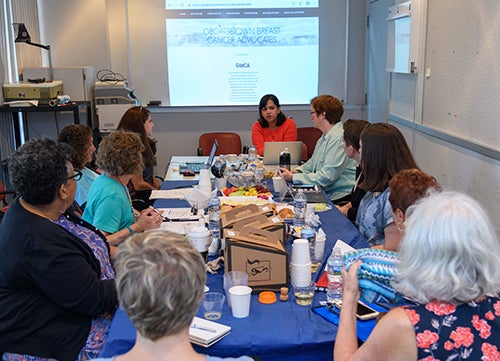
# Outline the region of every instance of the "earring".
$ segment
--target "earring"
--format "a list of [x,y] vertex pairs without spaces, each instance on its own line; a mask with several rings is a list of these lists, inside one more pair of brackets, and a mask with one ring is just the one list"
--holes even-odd
[[395,220],[395,224],[397,228],[400,232],[404,232],[405,231],[404,222],[402,222],[403,227],[401,229],[401,224],[398,224]]

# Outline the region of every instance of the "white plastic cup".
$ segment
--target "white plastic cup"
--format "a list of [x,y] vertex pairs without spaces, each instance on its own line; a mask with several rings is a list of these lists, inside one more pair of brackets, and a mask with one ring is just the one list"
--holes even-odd
[[199,178],[198,187],[200,191],[206,192],[210,193],[212,187],[211,182],[210,171],[207,169],[201,169],[199,174]]
[[295,264],[307,264],[311,262],[310,255],[309,247],[309,243],[307,239],[295,239],[293,243],[292,248],[291,262]]
[[228,290],[232,287],[237,286],[248,286],[248,273],[241,271],[230,271],[224,273],[223,278],[223,287],[225,291],[227,300],[228,300],[228,304],[231,308],[231,298]]
[[281,178],[283,177],[277,176],[275,176],[272,178],[274,191],[279,194],[280,193],[285,190],[284,189],[285,185],[285,180]]
[[231,300],[231,305],[232,313],[233,317],[238,318],[244,318],[249,316],[251,295],[252,289],[247,286],[234,286],[229,288],[229,292]]
[[306,284],[311,281],[311,263],[305,264],[297,264],[291,263],[290,266],[290,280],[292,284],[301,285]]

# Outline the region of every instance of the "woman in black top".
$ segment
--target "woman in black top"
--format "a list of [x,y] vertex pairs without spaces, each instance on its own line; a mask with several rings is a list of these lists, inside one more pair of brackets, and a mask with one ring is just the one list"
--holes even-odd
[[[0,353],[4,353],[1,360],[15,360],[28,359],[33,360],[56,359],[60,361],[73,361],[81,357],[82,348],[89,350],[88,344],[94,342],[96,338],[91,333],[91,325],[94,319],[106,312],[113,312],[117,305],[116,290],[114,280],[101,278],[101,265],[90,246],[58,223],[63,217],[64,210],[73,202],[79,171],[75,172],[68,158],[69,153],[66,144],[59,144],[48,138],[31,140],[14,153],[9,163],[9,172],[13,186],[20,196],[12,202],[0,226],[0,254],[5,255],[0,265]],[[105,341],[108,329],[98,328],[99,335]]]

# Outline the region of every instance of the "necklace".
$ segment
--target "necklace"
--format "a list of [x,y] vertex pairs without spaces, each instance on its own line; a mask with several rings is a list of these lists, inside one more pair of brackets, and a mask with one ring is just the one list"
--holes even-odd
[[120,176],[112,175],[106,175],[110,178],[118,182],[122,187],[126,195],[130,205],[131,213],[133,218],[133,222],[135,223],[138,217],[133,207],[133,205],[131,197],[127,187],[121,180],[119,177]]

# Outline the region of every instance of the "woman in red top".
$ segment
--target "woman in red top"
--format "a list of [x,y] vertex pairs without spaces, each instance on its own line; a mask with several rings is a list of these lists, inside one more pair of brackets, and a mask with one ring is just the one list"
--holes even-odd
[[263,155],[264,149],[264,142],[273,141],[297,141],[297,130],[295,122],[292,118],[288,118],[281,112],[278,98],[272,94],[266,94],[261,99],[259,105],[259,119],[253,124],[252,131],[252,142],[256,149],[259,155]]

